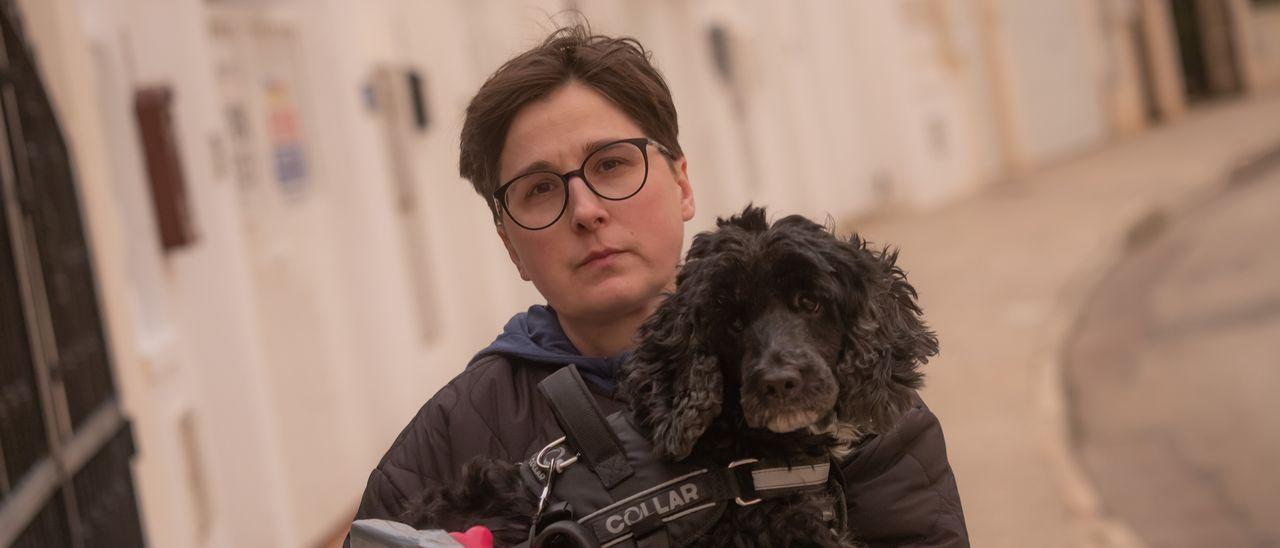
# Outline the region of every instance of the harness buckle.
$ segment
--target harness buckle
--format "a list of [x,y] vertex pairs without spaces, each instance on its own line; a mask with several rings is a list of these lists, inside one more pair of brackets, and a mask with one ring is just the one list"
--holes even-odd
[[[742,465],[753,464],[759,462],[759,459],[751,458],[746,459],[742,459],[734,461],[728,464],[727,469],[732,469]],[[735,501],[738,505],[743,507],[753,505],[761,502],[762,498],[756,498],[749,500],[745,500],[741,497],[735,497]]]

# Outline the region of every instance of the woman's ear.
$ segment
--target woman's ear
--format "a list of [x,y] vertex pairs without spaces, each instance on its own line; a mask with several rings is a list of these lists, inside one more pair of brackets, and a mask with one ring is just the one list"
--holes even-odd
[[846,285],[845,322],[849,326],[845,339],[845,355],[839,369],[845,380],[841,390],[840,419],[854,423],[863,432],[873,433],[887,431],[912,404],[913,392],[923,384],[923,373],[918,369],[939,351],[935,333],[929,329],[916,302],[917,292],[906,280],[905,273],[896,265],[897,253],[887,250],[876,251],[867,249],[866,244],[855,235],[847,243],[841,242],[850,260],[842,263],[856,266],[851,282]]
[[688,176],[687,167],[687,157],[682,157],[672,161],[671,166],[673,175],[679,190],[679,195],[681,207],[682,220],[687,222],[694,218],[696,211],[696,205],[693,190]]

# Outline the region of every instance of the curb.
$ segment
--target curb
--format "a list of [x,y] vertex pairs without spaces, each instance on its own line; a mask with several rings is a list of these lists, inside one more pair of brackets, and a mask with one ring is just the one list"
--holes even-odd
[[1051,347],[1039,352],[1038,361],[1043,364],[1040,371],[1041,415],[1047,426],[1044,445],[1056,474],[1067,508],[1081,525],[1087,540],[1086,546],[1093,548],[1146,548],[1147,544],[1136,534],[1128,523],[1110,514],[1100,496],[1094,482],[1085,469],[1076,444],[1076,427],[1069,412],[1071,404],[1065,382],[1066,344],[1075,338],[1082,326],[1084,311],[1099,286],[1127,256],[1159,237],[1173,220],[1224,193],[1251,183],[1262,173],[1280,164],[1280,138],[1267,145],[1245,153],[1227,167],[1220,176],[1164,199],[1151,198],[1141,214],[1136,215],[1122,234],[1106,244],[1097,256],[1101,258],[1087,266],[1068,284],[1051,329],[1055,333]]

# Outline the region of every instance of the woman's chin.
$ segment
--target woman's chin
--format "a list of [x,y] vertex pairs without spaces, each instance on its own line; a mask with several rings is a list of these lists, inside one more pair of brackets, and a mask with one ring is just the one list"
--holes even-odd
[[575,288],[574,298],[558,305],[552,304],[558,313],[596,322],[612,322],[638,314],[647,315],[653,311],[662,298],[662,292],[649,290],[637,281],[619,277],[599,281],[588,286]]

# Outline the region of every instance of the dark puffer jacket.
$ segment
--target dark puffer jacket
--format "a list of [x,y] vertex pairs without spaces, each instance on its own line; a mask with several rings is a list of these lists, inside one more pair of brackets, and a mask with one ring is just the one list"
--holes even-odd
[[[466,369],[428,401],[395,440],[391,447],[371,473],[355,519],[395,519],[410,498],[428,486],[451,482],[463,463],[480,454],[513,461],[524,460],[558,435],[552,410],[536,387],[539,381],[568,362],[578,364],[605,415],[617,411],[622,404],[612,397],[611,368],[615,368],[626,356],[612,359],[582,358],[559,329],[554,313],[545,307],[535,307],[513,318],[496,342],[478,355]],[[915,407],[906,413],[891,432],[867,441],[842,467],[849,507],[849,521],[859,539],[871,546],[954,547],[970,545],[955,479],[947,459],[942,429],[935,415],[917,398]]]

